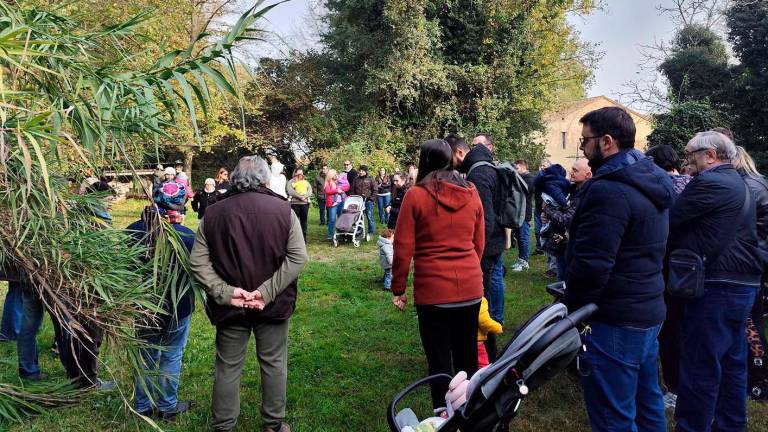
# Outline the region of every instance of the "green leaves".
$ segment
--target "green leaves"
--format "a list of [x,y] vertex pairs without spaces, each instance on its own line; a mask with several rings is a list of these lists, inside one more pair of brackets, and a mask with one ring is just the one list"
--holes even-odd
[[[82,329],[87,326],[100,327],[118,348],[131,374],[141,372],[139,349],[147,345],[137,338],[137,331],[157,326],[157,317],[164,312],[164,298],[170,298],[174,306],[189,290],[199,291],[189,273],[186,248],[174,229],[164,221],[152,249],[111,226],[103,218],[111,198],[104,194],[76,194],[57,170],[68,163],[80,163],[98,177],[101,171],[115,167],[135,169],[130,152],[135,143],[157,142],[182,120],[189,119],[199,144],[198,108],[207,116],[212,95],[209,83],[219,92],[232,97],[240,97],[232,49],[239,41],[257,39],[258,31],[252,26],[270,8],[251,7],[213,47],[199,52],[198,43],[206,42],[204,34],[184,50],[170,50],[145,68],[132,67],[134,54],[125,50],[138,27],[152,16],[146,9],[123,22],[97,29],[83,31],[75,18],[66,16],[66,3],[53,12],[26,8],[22,2],[0,2],[0,153],[7,149],[0,159],[0,257],[25,271],[30,283],[58,321],[77,338],[89,337]],[[19,421],[28,413],[76,400],[65,388],[49,388],[47,396],[0,383],[0,419]]]

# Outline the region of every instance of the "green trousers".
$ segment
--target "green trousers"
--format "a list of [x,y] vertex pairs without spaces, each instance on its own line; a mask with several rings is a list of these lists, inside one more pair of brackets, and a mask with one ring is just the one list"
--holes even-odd
[[251,326],[222,324],[216,327],[216,356],[212,406],[213,410],[213,428],[218,431],[228,431],[234,429],[240,412],[240,382],[251,332],[255,337],[257,357],[261,372],[262,399],[261,414],[264,427],[277,428],[285,417],[287,373],[287,344],[289,320],[277,322],[262,323]]

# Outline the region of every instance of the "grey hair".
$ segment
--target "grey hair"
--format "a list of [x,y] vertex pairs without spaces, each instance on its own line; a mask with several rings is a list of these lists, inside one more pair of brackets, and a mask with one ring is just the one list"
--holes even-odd
[[255,190],[260,187],[268,187],[270,182],[271,172],[266,160],[254,155],[242,157],[233,171],[230,177],[230,181],[234,188],[241,192],[251,190]]
[[714,149],[719,160],[726,162],[730,162],[737,157],[737,152],[736,147],[732,140],[725,135],[714,131],[698,132],[687,144],[692,147],[689,151],[696,151],[706,149]]

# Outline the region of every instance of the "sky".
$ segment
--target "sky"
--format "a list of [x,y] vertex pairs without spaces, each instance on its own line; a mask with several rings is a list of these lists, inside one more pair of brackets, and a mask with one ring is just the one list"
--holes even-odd
[[[581,35],[581,39],[597,45],[597,51],[602,52],[602,57],[595,70],[593,83],[587,91],[588,96],[604,95],[629,104],[630,98],[620,96],[626,89],[625,84],[632,80],[652,80],[655,75],[652,71],[644,71],[640,64],[643,59],[641,52],[642,45],[650,45],[656,40],[671,40],[674,29],[668,17],[658,14],[657,5],[665,0],[603,0],[604,8],[586,17],[571,17],[570,21]],[[284,46],[302,48],[316,43],[317,27],[314,23],[313,4],[317,4],[319,0],[292,0],[275,8],[267,14],[266,28],[272,32],[275,43],[271,46],[263,46],[256,49],[254,54],[275,55],[285,51]],[[643,106],[633,104],[634,108],[644,110]]]

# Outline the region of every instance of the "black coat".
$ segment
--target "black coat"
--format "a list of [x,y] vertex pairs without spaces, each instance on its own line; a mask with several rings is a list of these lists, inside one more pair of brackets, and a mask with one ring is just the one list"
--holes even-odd
[[533,215],[534,193],[534,176],[529,172],[520,175],[528,187],[528,192],[527,199],[525,220],[531,222]]
[[670,212],[670,250],[682,248],[689,249],[706,258],[706,267],[705,280],[727,280],[758,285],[763,269],[763,255],[758,246],[756,206],[755,200],[751,200],[746,220],[739,220],[745,200],[745,182],[731,164],[722,164],[703,172],[693,178],[676,200]]
[[406,192],[407,192],[407,188],[398,188],[393,185],[393,193],[391,202],[390,206],[389,219],[387,225],[388,229],[395,229],[401,205]]
[[203,190],[196,193],[192,201],[192,210],[198,213],[198,218],[201,219],[203,218],[207,207],[211,205],[217,201],[220,194],[218,191],[211,192],[207,192]]
[[652,159],[635,150],[629,150],[607,157],[601,166],[593,168],[595,176],[581,187],[576,194],[579,201],[571,223],[566,256],[566,304],[571,311],[588,303],[596,303],[600,309],[592,319],[616,326],[631,326],[647,328],[664,322],[666,310],[663,296],[665,285],[662,270],[669,224],[668,208],[672,205],[674,192],[672,182],[667,174],[653,163]]
[[757,232],[759,246],[763,251],[768,252],[768,183],[764,177],[753,177],[743,172],[739,172],[750,190],[752,197],[756,204]]
[[[497,189],[498,177],[496,169],[491,166],[483,165],[475,168],[467,176],[467,180],[475,185],[483,207],[485,222],[485,247],[483,256],[490,257],[501,254],[506,246],[506,237],[504,229],[497,221],[496,203],[500,201],[499,193]],[[483,145],[476,145],[467,155],[458,170],[463,173],[468,173],[470,168],[477,162],[493,162],[492,152]]]

